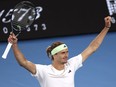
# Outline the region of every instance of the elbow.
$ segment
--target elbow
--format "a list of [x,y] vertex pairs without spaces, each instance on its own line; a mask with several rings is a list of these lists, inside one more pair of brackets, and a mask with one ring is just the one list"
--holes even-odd
[[21,62],[17,63],[22,67],[24,67],[25,64],[23,63],[19,63]]
[[27,61],[25,60],[20,60],[22,61],[18,61],[18,63],[21,67],[25,67],[27,63]]
[[93,52],[97,51],[98,47],[92,47]]
[[95,43],[94,45],[90,45],[91,50],[94,52],[99,48],[100,44],[101,43]]
[[15,57],[19,65],[23,67],[24,66],[25,66],[27,61],[25,57],[22,55],[15,55]]
[[24,62],[18,62],[18,64],[22,67],[23,67],[27,64]]

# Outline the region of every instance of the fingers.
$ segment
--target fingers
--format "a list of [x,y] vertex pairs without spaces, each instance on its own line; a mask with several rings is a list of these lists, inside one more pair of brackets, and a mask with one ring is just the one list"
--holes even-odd
[[111,22],[111,18],[112,17],[108,16],[106,17],[105,18],[106,23],[107,22]]
[[12,44],[17,42],[17,39],[14,33],[12,32],[11,31],[8,39],[8,42],[12,43]]
[[110,28],[111,26],[111,18],[112,17],[109,16],[105,17],[105,26],[106,28]]

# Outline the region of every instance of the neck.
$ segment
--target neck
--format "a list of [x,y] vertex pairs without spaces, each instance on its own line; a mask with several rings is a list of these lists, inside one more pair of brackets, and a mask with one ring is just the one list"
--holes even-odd
[[63,70],[64,68],[64,64],[54,63],[53,61],[52,65],[55,69],[59,70]]

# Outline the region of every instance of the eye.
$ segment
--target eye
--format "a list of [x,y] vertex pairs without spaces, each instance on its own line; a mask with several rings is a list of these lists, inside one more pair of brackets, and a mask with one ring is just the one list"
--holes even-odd
[[61,54],[65,54],[65,52],[61,52]]
[[61,54],[65,54],[69,52],[67,51],[63,51],[65,52],[61,52]]

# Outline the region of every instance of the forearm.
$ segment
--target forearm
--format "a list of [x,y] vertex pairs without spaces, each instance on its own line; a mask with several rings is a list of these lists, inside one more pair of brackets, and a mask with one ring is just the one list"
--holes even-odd
[[26,61],[25,57],[24,56],[20,50],[19,51],[18,44],[13,44],[12,47],[14,54],[15,57],[18,63],[22,66],[24,66],[24,65]]
[[82,53],[83,61],[85,61],[91,54],[97,50],[103,41],[104,38],[109,30],[109,29],[111,26],[111,17],[109,16],[107,17],[105,17],[105,26],[102,30],[97,36],[89,45]]
[[109,29],[109,28],[104,27],[104,28],[99,34],[89,45],[82,53],[83,58],[83,62],[93,53],[97,50],[103,41],[103,40],[107,33]]
[[104,27],[104,28],[98,35],[90,44],[89,46],[94,50],[92,51],[96,51],[97,49],[101,44],[104,38],[109,30],[109,28],[108,27]]
[[12,47],[14,54],[15,57],[20,66],[24,67],[26,69],[30,72],[34,74],[36,73],[36,69],[35,64],[34,64],[26,59],[22,53],[19,49],[17,44],[13,44]]
[[12,47],[12,49],[14,53],[14,55],[16,59],[20,66],[24,67],[26,69],[30,72],[34,74],[36,73],[36,68],[35,64],[34,64],[26,59],[22,53],[19,49],[18,47],[17,40],[18,40],[15,35],[11,32],[10,37],[9,35],[8,42],[9,42],[13,44]]

